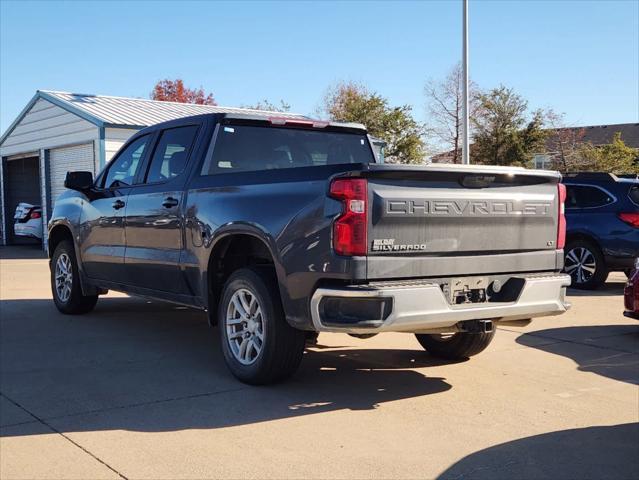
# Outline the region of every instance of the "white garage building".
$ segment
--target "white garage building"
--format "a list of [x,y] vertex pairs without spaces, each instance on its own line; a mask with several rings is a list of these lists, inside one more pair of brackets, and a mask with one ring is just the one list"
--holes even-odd
[[[141,128],[168,120],[197,114],[230,112],[245,113],[267,113],[251,110],[203,105],[198,105],[130,98],[69,93],[39,90],[0,139],[0,203],[2,244],[11,244],[18,241],[13,234],[13,216],[18,202],[26,202],[42,206],[44,226],[51,214],[53,203],[62,190],[67,170],[81,170],[92,171],[95,175],[111,158],[128,138]],[[268,112],[272,115],[301,118],[301,115]]]

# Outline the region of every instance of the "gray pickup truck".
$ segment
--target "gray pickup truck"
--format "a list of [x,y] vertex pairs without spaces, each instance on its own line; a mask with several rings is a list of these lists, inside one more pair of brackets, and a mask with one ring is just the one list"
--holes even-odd
[[112,290],[168,301],[207,311],[210,323],[219,327],[224,357],[231,372],[242,381],[254,384],[270,383],[290,376],[300,364],[306,343],[320,332],[341,332],[364,338],[383,332],[411,332],[430,354],[451,359],[473,356],[489,346],[498,324],[522,325],[533,317],[560,314],[569,307],[564,297],[571,278],[562,273],[565,224],[563,209],[564,192],[558,173],[512,168],[439,165],[411,166],[377,163],[364,126],[254,115],[208,114],[167,122],[140,131],[127,142],[94,181],[89,172],[68,172],[65,193],[57,200],[47,231],[54,305],[63,313],[76,314],[92,311],[100,295]]

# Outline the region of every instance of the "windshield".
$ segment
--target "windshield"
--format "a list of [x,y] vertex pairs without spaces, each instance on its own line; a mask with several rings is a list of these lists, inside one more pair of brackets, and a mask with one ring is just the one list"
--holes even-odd
[[375,161],[366,135],[349,133],[283,128],[248,126],[225,126],[221,125],[212,157],[207,159],[201,171],[202,176],[220,173],[306,167],[358,163],[371,163]]

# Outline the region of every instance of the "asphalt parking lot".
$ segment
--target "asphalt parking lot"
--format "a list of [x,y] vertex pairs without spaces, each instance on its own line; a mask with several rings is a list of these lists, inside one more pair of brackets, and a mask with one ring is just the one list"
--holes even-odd
[[225,370],[216,331],[209,329],[201,312],[112,293],[101,299],[93,313],[75,317],[59,315],[51,300],[47,261],[36,249],[0,248],[0,478],[66,478],[508,478],[639,478],[639,323],[623,317],[621,292],[625,276],[612,275],[605,289],[593,293],[571,292],[572,310],[561,317],[538,319],[526,328],[501,328],[489,350],[468,361],[449,364],[430,358],[411,335],[385,334],[365,341],[338,334],[321,334],[318,347],[309,350],[297,375],[285,384],[257,388],[240,384]]

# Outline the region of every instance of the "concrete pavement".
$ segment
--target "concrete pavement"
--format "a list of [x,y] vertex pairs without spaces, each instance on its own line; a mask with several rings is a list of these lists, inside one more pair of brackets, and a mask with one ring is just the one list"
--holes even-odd
[[338,334],[320,334],[318,347],[309,350],[297,375],[285,384],[257,388],[240,384],[226,371],[215,331],[208,328],[203,313],[113,293],[101,298],[92,314],[71,317],[59,314],[51,301],[47,264],[37,250],[1,249],[0,259],[0,478],[7,478],[582,478],[639,478],[639,323],[622,317],[621,275],[613,275],[605,290],[593,293],[571,292],[572,310],[561,317],[538,319],[525,329],[501,328],[488,350],[468,361],[451,364],[430,358],[411,335],[384,334],[365,341]]

